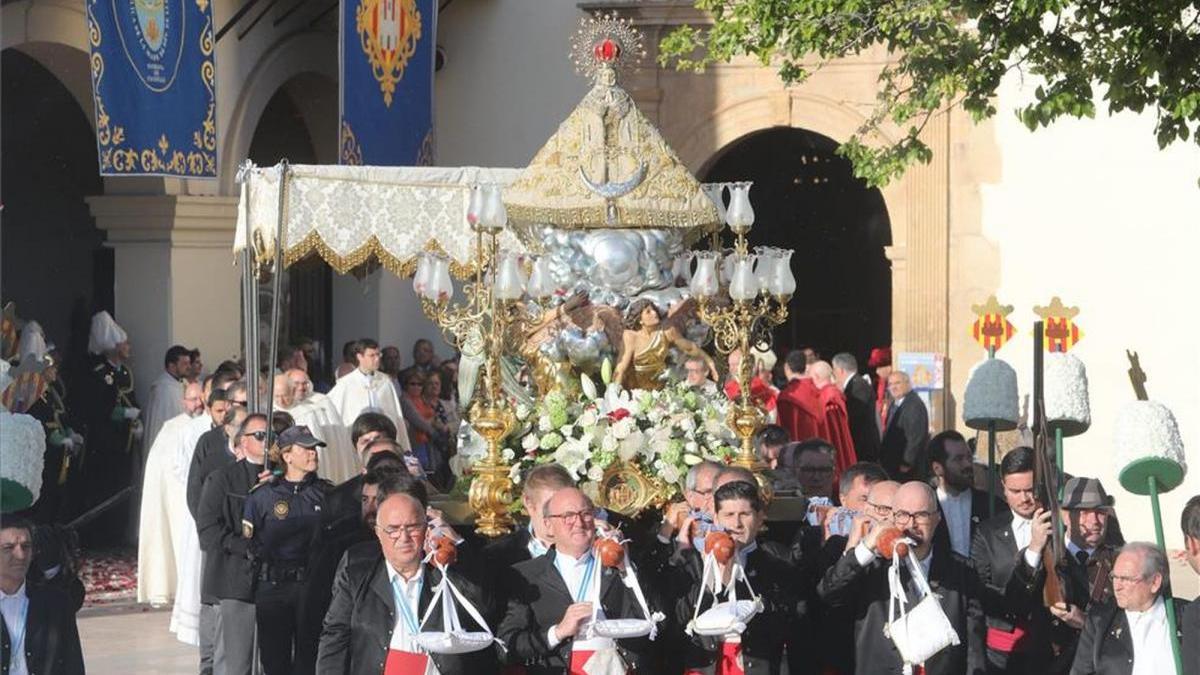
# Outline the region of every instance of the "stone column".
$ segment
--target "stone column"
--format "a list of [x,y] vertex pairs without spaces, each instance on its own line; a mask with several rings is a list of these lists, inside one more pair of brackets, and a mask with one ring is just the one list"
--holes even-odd
[[158,376],[166,349],[173,344],[199,348],[209,372],[221,361],[240,353],[240,270],[232,253],[237,201],[236,197],[159,195],[104,195],[86,199],[98,228],[107,233],[106,245],[115,250],[115,318],[128,332],[133,345],[132,367],[143,404],[149,384]]

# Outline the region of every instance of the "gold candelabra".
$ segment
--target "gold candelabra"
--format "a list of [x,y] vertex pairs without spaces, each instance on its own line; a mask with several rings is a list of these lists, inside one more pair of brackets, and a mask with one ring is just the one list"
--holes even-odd
[[474,476],[469,493],[469,503],[476,515],[476,531],[487,537],[496,537],[512,531],[514,523],[508,509],[513,500],[513,483],[510,477],[510,466],[503,460],[501,442],[514,428],[515,418],[502,387],[501,361],[503,354],[516,351],[523,328],[527,323],[520,300],[526,284],[519,260],[513,255],[501,256],[498,238],[507,221],[499,186],[477,186],[473,191],[467,218],[476,234],[474,278],[463,286],[466,302],[452,303],[453,289],[449,273],[449,261],[445,256],[428,254],[421,258],[414,280],[414,289],[421,299],[422,310],[442,331],[447,342],[464,353],[482,359],[482,387],[470,395],[475,402],[467,407],[467,420],[487,443],[487,455],[472,467]]
[[[766,465],[755,452],[752,440],[764,423],[765,415],[751,397],[750,389],[753,359],[750,347],[764,340],[769,341],[771,329],[787,320],[787,304],[796,287],[790,266],[791,250],[760,246],[750,253],[745,236],[753,225],[754,215],[748,197],[751,182],[709,184],[702,186],[735,236],[733,252],[723,258],[719,250],[697,252],[697,269],[691,280],[691,289],[697,300],[699,318],[713,329],[715,349],[727,355],[736,350],[741,354],[735,376],[741,394],[731,406],[725,421],[741,442],[734,464],[745,467],[754,473],[765,496],[773,494],[770,482],[765,476]],[[722,196],[727,189],[731,194],[727,207]],[[728,278],[727,286],[721,283],[723,271]],[[723,288],[728,298],[717,296]]]

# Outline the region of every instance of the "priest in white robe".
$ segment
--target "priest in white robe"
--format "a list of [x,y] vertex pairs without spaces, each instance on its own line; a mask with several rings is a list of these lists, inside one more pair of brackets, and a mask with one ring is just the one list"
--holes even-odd
[[203,413],[202,389],[199,384],[189,383],[180,401],[186,410],[162,424],[149,451],[145,467],[139,523],[137,600],[155,605],[164,605],[172,601],[176,591],[177,581],[176,556],[177,542],[185,531],[195,532],[195,526],[185,502],[186,484],[179,480],[175,467],[178,447],[185,442],[193,420]]
[[293,369],[276,379],[276,407],[292,415],[297,425],[308,426],[312,434],[327,445],[318,449],[318,476],[337,484],[361,473],[361,463],[351,439],[349,429],[344,425],[340,414],[326,396],[312,392],[311,382],[305,370]]
[[[142,412],[144,429],[143,448],[152,448],[157,435],[164,424],[184,412],[183,398],[185,385],[191,372],[190,361],[190,350],[178,345],[168,348],[164,361],[164,370],[151,385],[147,403]],[[142,454],[144,461],[146,453]]]
[[361,413],[370,411],[384,414],[397,426],[397,441],[406,451],[411,451],[407,430],[401,410],[399,399],[391,378],[383,373],[378,372],[381,356],[377,343],[373,340],[364,338],[354,342],[353,350],[357,368],[340,378],[327,396],[340,412],[344,426],[349,429]]

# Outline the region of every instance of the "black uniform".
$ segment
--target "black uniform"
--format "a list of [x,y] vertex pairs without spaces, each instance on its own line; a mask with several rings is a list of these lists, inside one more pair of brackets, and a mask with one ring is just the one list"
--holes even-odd
[[[133,449],[140,441],[135,432],[139,422],[125,418],[126,410],[139,407],[134,390],[133,376],[125,365],[116,366],[101,355],[78,387],[78,404],[72,404],[84,424],[88,446],[83,469],[87,485],[84,508],[91,508],[131,484]],[[87,529],[100,540],[112,541],[120,537],[129,521],[127,501],[112,509],[96,524]]]
[[311,545],[318,530],[326,491],[332,486],[310,472],[302,481],[294,483],[282,479],[256,486],[247,497],[243,517],[244,535],[252,539],[250,550],[256,562],[256,581],[254,598],[262,662],[267,675],[300,673],[299,665],[310,673],[318,644],[294,639],[301,621],[304,583]]
[[66,518],[71,514],[70,505],[65,503],[65,487],[70,475],[74,456],[82,450],[82,446],[74,446],[75,431],[72,427],[67,412],[65,391],[60,378],[48,383],[41,397],[30,406],[27,413],[41,422],[46,434],[46,447],[41,494],[34,508],[39,522],[53,523]]

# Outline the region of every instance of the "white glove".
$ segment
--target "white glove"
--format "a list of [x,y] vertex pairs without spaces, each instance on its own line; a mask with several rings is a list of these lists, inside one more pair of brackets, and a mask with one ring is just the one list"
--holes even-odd
[[74,439],[71,437],[67,437],[63,439],[61,444],[65,451],[69,452],[73,450],[75,445]]
[[84,444],[84,437],[76,432],[72,432],[70,438],[74,446],[75,445],[80,445],[80,446]]
[[144,427],[140,421],[141,420],[135,420],[131,426],[131,431],[134,438],[138,440],[142,439],[144,435]]
[[127,420],[134,420],[138,418],[140,414],[140,409],[133,407],[125,407],[124,410],[124,415]]

